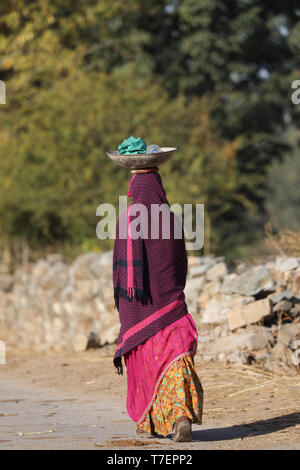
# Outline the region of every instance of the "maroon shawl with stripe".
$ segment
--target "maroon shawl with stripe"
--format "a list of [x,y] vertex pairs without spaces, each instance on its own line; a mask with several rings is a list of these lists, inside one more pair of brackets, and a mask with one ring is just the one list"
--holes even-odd
[[[131,179],[128,195],[132,196],[133,202],[129,207],[127,213],[123,212],[120,216],[117,225],[113,257],[113,277],[115,304],[119,312],[121,326],[114,358],[114,365],[118,368],[118,373],[122,373],[121,357],[136,346],[142,343],[165,327],[188,313],[183,292],[185,286],[187,270],[187,259],[182,226],[177,226],[177,235],[174,237],[174,225],[180,224],[180,220],[170,210],[169,206],[159,173],[135,174]],[[161,219],[151,217],[151,208],[153,204],[161,208],[164,203],[164,209],[170,217],[170,236],[165,239],[162,230]],[[137,204],[143,204],[147,209],[147,215],[141,221],[139,210],[134,215],[134,209],[138,209]],[[143,234],[134,240],[133,225],[139,219],[141,223],[137,225],[137,231]],[[155,239],[151,234],[155,227],[158,235]],[[127,226],[130,230],[127,238]]]

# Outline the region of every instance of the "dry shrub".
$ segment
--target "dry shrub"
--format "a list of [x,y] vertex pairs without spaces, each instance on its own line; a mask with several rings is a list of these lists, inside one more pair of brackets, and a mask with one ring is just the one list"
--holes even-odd
[[300,256],[300,232],[290,230],[286,229],[287,230],[282,230],[275,234],[273,232],[270,224],[267,224],[265,230],[266,243],[276,249],[281,255],[290,256]]

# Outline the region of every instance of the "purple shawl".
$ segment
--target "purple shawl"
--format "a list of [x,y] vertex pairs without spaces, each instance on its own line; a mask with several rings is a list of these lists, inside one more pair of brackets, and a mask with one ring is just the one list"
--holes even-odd
[[[135,347],[154,335],[165,327],[187,314],[187,309],[183,291],[185,287],[187,268],[187,260],[183,230],[179,219],[171,212],[162,183],[160,175],[157,173],[135,174],[131,179],[128,195],[132,196],[133,202],[120,216],[117,224],[113,258],[113,278],[115,305],[118,308],[121,326],[114,358],[114,364],[117,369],[118,373],[122,373],[122,366],[121,357]],[[163,203],[165,212],[170,218],[170,236],[164,238],[162,227],[161,218],[151,218],[151,209],[154,203],[158,209]],[[137,204],[143,204],[147,209],[146,216],[141,218],[141,223],[137,224],[140,212],[134,213],[134,209],[138,209]],[[135,238],[133,227],[135,221],[137,226],[136,231],[142,233],[142,237]],[[176,225],[180,238],[174,236],[174,225]],[[151,231],[156,229],[156,238],[151,237]]]

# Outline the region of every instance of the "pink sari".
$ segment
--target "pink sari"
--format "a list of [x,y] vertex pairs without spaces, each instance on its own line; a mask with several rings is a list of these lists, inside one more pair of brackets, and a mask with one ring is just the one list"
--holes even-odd
[[197,332],[195,324],[189,313],[158,332],[143,343],[126,353],[124,357],[127,371],[127,411],[132,420],[138,424],[142,423],[151,408],[155,398],[157,390],[170,365],[182,357],[189,355],[195,356],[197,348]]

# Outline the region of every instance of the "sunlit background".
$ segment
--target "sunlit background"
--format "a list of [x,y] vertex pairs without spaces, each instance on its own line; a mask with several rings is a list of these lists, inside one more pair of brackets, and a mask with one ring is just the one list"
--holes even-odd
[[12,270],[17,263],[31,260],[50,252],[59,252],[70,258],[85,252],[110,248],[112,241],[99,241],[96,236],[96,207],[103,202],[117,204],[119,195],[126,195],[129,178],[128,171],[114,165],[106,155],[106,151],[115,149],[122,140],[132,135],[141,137],[149,144],[179,147],[179,151],[160,171],[170,203],[205,203],[205,253],[224,254],[229,260],[263,254],[276,249],[287,254],[300,252],[300,156],[299,143],[300,105],[292,104],[292,81],[300,79],[300,1],[210,0],[50,0],[12,0],[0,3],[0,79],[6,83],[6,104],[0,105],[0,251],[3,269]]

